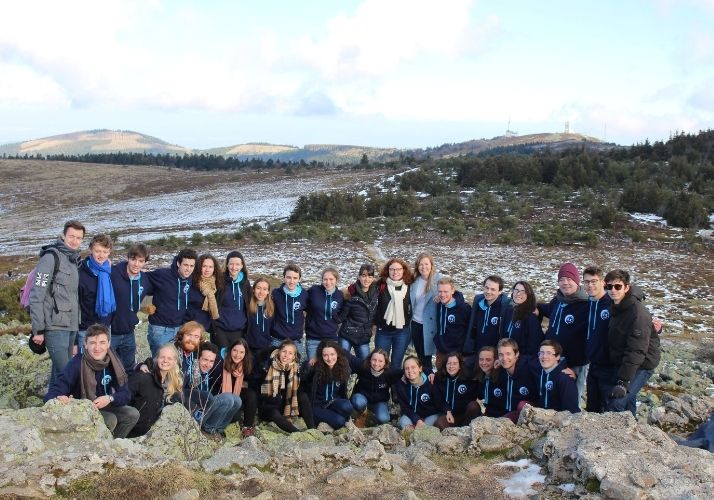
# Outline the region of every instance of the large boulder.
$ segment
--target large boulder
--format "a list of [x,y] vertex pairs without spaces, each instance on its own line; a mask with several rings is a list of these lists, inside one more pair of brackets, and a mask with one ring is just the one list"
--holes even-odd
[[591,488],[596,486],[601,494],[609,498],[627,499],[632,498],[714,498],[714,455],[706,451],[679,447],[661,430],[650,425],[638,423],[629,412],[598,414],[584,412],[573,416],[568,425],[552,429],[536,446],[542,446],[541,454],[546,458],[550,478],[556,482],[570,483],[574,480]]
[[218,445],[204,436],[195,420],[189,412],[182,404],[176,403],[165,407],[160,417],[145,437],[140,439],[143,445],[156,454],[181,460],[193,461],[203,459],[212,456]]
[[28,337],[24,335],[0,335],[0,409],[15,409],[42,405],[42,398],[47,390],[51,364],[48,353],[37,355],[32,352],[27,345]]

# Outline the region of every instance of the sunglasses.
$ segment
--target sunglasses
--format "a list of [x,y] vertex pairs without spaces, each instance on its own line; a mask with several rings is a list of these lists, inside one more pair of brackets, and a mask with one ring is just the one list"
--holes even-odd
[[614,289],[618,291],[622,290],[625,285],[621,284],[622,283],[618,283],[616,284],[607,284],[603,287],[607,290],[611,290]]

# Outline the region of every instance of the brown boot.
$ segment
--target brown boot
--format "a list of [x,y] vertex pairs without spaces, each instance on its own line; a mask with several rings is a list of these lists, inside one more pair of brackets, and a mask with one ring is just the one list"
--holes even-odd
[[367,427],[368,414],[368,410],[364,410],[361,414],[356,417],[354,421],[354,425],[359,428],[363,428]]

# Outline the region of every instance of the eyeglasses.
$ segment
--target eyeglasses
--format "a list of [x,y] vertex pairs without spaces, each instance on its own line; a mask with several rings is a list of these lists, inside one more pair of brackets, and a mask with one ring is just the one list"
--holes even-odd
[[538,357],[540,358],[553,357],[557,355],[553,352],[545,351],[539,351],[538,353]]
[[525,294],[526,292],[526,290],[524,289],[515,289],[514,287],[513,292],[513,294]]
[[390,267],[388,270],[391,272],[402,272],[403,270],[403,268],[401,267]]
[[609,291],[613,289],[613,288],[618,291],[622,290],[625,285],[624,285],[620,283],[612,284],[613,283],[609,283],[604,286],[604,288]]
[[601,280],[596,278],[596,279],[587,280],[583,280],[583,284],[586,285],[593,285],[599,282]]

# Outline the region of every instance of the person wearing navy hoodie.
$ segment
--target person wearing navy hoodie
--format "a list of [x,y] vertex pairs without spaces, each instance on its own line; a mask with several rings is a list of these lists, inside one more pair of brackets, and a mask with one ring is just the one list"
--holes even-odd
[[514,339],[518,343],[521,354],[535,357],[539,349],[541,343],[544,339],[544,335],[539,318],[534,312],[536,310],[537,300],[533,289],[529,283],[525,281],[519,281],[514,284],[512,290],[511,297],[515,305],[504,318],[505,331],[504,332],[504,337]]
[[112,345],[127,372],[131,372],[136,362],[136,344],[134,330],[139,321],[137,315],[144,297],[152,295],[153,290],[147,275],[143,270],[144,266],[149,259],[149,253],[147,247],[140,242],[130,247],[127,254],[127,260],[112,265],[111,275],[116,303],[116,310],[112,317],[111,327]]
[[588,320],[586,342],[586,354],[590,364],[586,380],[586,411],[602,413],[604,411],[612,384],[611,379],[614,368],[609,357],[608,333],[609,325],[611,300],[604,288],[604,271],[597,266],[587,266],[583,272],[583,284],[589,300]]
[[452,279],[448,277],[441,277],[437,284],[437,293],[438,301],[436,315],[436,333],[433,339],[436,349],[436,369],[441,369],[448,353],[460,352],[466,338],[467,330],[471,315],[471,308],[464,300],[462,293],[456,290]]
[[239,339],[244,337],[247,325],[248,315],[248,304],[252,294],[247,267],[241,253],[237,251],[231,251],[226,258],[223,290],[218,299],[219,309],[219,318],[214,321],[214,341],[222,350],[227,348]]
[[468,327],[466,341],[462,350],[465,354],[467,367],[472,368],[475,364],[475,353],[479,352],[483,346],[495,346],[504,335],[504,318],[509,315],[512,307],[510,299],[502,291],[505,284],[500,276],[490,275],[483,282],[483,293],[475,296],[472,307],[470,321]]
[[498,358],[501,368],[497,378],[490,385],[490,391],[488,395],[487,415],[491,416],[508,418],[517,423],[520,412],[525,404],[533,402],[537,395],[537,391],[527,357],[520,357],[518,344],[512,339],[504,338],[499,341],[497,345]]
[[403,362],[404,375],[394,386],[400,406],[401,414],[399,425],[402,429],[422,427],[426,425],[434,425],[438,418],[441,407],[438,390],[429,382],[427,375],[423,372],[420,360],[415,356],[407,356]]
[[545,336],[545,340],[554,340],[561,344],[567,365],[577,376],[578,397],[582,399],[584,394],[588,368],[588,361],[586,351],[589,305],[588,295],[580,287],[580,273],[574,264],[568,262],[561,266],[558,273],[558,291],[549,304],[539,304],[538,310],[550,320]]
[[300,284],[301,270],[296,264],[288,263],[283,270],[283,285],[273,290],[272,296],[275,307],[275,315],[273,319],[271,335],[271,343],[273,347],[278,347],[283,340],[293,340],[300,354],[304,353],[303,344],[305,317],[304,313],[307,303],[307,293]]
[[79,269],[79,284],[78,289],[79,295],[80,317],[79,331],[77,337],[77,345],[81,351],[84,347],[87,327],[99,323],[111,328],[112,316],[116,309],[116,301],[111,278],[111,265],[109,258],[112,248],[112,241],[110,236],[103,234],[98,234],[93,237],[89,245],[90,254],[82,263]]
[[188,296],[191,285],[191,278],[198,257],[195,251],[191,249],[183,249],[176,256],[169,267],[158,269],[149,274],[149,282],[153,289],[152,299],[154,312],[149,316],[149,323],[147,336],[152,355],[155,356],[161,346],[172,341],[184,321],[188,305]]
[[565,367],[561,360],[562,348],[558,342],[550,340],[546,340],[541,343],[538,353],[538,364],[534,366],[534,375],[538,383],[538,397],[537,406],[546,409],[553,409],[557,411],[567,410],[574,414],[580,412],[578,396],[575,381],[562,371]]
[[204,254],[198,257],[193,273],[188,296],[188,305],[184,321],[196,321],[202,324],[205,330],[211,334],[211,340],[213,340],[213,322],[219,319],[219,297],[223,292],[225,284],[218,260],[210,254]]
[[472,419],[480,415],[482,410],[476,401],[478,385],[476,381],[466,376],[464,369],[464,360],[460,353],[452,352],[447,355],[443,364],[434,377],[434,384],[439,394],[442,405],[442,414],[437,420],[435,424],[440,430],[450,427],[469,425]]
[[367,409],[373,413],[379,425],[390,422],[390,416],[388,403],[390,398],[390,387],[403,376],[402,368],[390,369],[389,358],[387,352],[376,347],[365,361],[355,356],[350,356],[350,366],[353,372],[357,374],[357,379],[354,386],[350,400],[355,410],[362,415],[356,419],[355,425],[360,426],[360,421],[363,425],[364,420],[363,416]]
[[259,353],[265,349],[271,347],[271,335],[272,323],[275,312],[275,306],[272,297],[270,283],[264,278],[257,278],[254,283],[252,292],[248,306],[247,328],[245,338],[254,357],[252,365],[257,366],[257,358]]
[[339,275],[336,269],[329,267],[322,271],[321,277],[322,285],[314,285],[308,289],[306,312],[307,316],[306,323],[306,342],[308,359],[317,359],[318,346],[322,340],[338,341],[337,333],[339,326],[339,316],[344,300],[343,294],[337,287]]
[[55,398],[64,405],[72,399],[89,399],[100,413],[115,438],[125,438],[137,422],[141,414],[137,409],[128,405],[131,399],[127,375],[120,361],[110,347],[110,339],[109,328],[101,323],[89,326],[86,334],[84,353],[79,353],[73,357],[50,388],[44,399],[45,403]]
[[358,280],[349,286],[343,294],[344,300],[339,314],[341,323],[338,333],[340,347],[348,353],[353,349],[357,358],[363,361],[369,356],[370,341],[375,318],[378,300],[378,288],[374,280],[374,266],[370,264],[364,264],[359,268]]
[[[307,390],[312,406],[314,421],[316,425],[322,422],[326,423],[334,430],[342,428],[350,417],[353,407],[347,396],[347,384],[351,374],[349,362],[344,352],[334,340],[321,340],[317,348],[317,356],[314,366],[305,370],[304,383],[308,386]],[[309,365],[309,359],[305,362]]]

